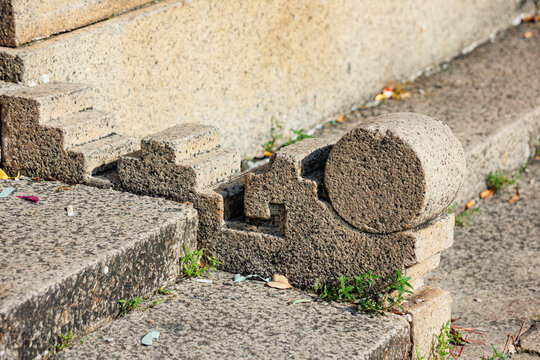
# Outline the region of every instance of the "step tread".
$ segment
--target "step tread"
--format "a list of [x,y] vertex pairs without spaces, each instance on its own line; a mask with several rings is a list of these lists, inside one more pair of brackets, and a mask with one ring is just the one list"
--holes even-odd
[[19,88],[5,93],[4,95],[11,97],[32,100],[38,103],[40,112],[39,122],[44,122],[93,107],[93,94],[91,86],[85,84],[62,82],[49,82],[51,83],[42,84],[35,86]]
[[87,143],[91,141],[99,139],[112,134],[115,130],[116,126],[116,120],[114,114],[100,111],[95,109],[89,109],[87,110],[75,113],[56,119],[47,122],[44,126],[60,129],[64,134],[64,147],[67,148]]
[[[151,294],[172,276],[178,274],[178,259],[185,244],[194,249],[196,242],[196,211],[192,208],[170,201],[80,185],[74,185],[58,194],[57,189],[65,184],[57,182],[21,181],[17,183],[18,195],[35,195],[41,200],[28,214],[28,203],[14,196],[6,198],[2,205],[2,250],[0,254],[0,315],[3,329],[12,328],[8,336],[4,337],[0,348],[8,359],[32,359],[56,343],[56,333],[70,331],[81,336],[118,314],[118,300]],[[73,206],[74,216],[67,216],[66,206]]]
[[144,153],[152,153],[155,151],[154,146],[165,147],[174,154],[174,157],[177,161],[187,159],[207,152],[215,149],[220,146],[220,138],[218,129],[215,127],[201,124],[191,123],[182,123],[146,137],[142,140],[142,148]]
[[227,148],[219,147],[213,151],[202,154],[198,156],[177,162],[180,165],[189,166],[194,169],[197,175],[197,183],[199,188],[205,188],[211,186],[228,179],[230,177],[240,172],[240,163],[241,159],[238,150],[234,148]]
[[138,149],[138,141],[134,138],[118,134],[111,134],[109,136],[80,145],[74,146],[67,149],[70,152],[82,154],[85,160],[87,172],[92,175],[98,174],[110,168],[115,166],[116,161],[123,155],[133,152]]

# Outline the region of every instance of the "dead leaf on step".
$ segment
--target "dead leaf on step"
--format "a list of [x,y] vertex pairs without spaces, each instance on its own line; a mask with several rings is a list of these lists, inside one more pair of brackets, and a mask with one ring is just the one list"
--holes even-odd
[[530,14],[526,15],[525,15],[522,20],[523,23],[527,23],[532,21],[534,20],[534,16]]
[[475,204],[475,200],[471,200],[468,202],[467,203],[465,207],[468,209],[474,206]]
[[512,204],[520,199],[520,195],[518,186],[516,186],[516,191],[514,195],[507,201],[510,201],[508,202]]
[[480,198],[484,200],[486,200],[493,195],[494,191],[492,190],[485,190],[480,193]]
[[20,172],[17,173],[19,174],[15,177],[9,177],[1,168],[0,171],[0,179],[6,179],[4,180],[11,179],[16,179],[20,177]]
[[529,31],[527,32],[525,32],[523,36],[527,39],[529,39],[533,37],[534,37],[534,33]]
[[272,277],[272,281],[268,282],[267,285],[273,288],[282,289],[287,289],[292,288],[292,287],[285,276],[278,274],[274,274]]

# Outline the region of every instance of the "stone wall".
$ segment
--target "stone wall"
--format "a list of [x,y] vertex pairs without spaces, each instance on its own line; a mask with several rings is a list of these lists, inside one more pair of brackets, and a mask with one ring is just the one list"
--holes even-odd
[[285,0],[263,1],[189,1],[167,0],[90,26],[14,49],[0,47],[0,80],[33,84],[50,80],[88,83],[97,90],[95,107],[117,114],[121,133],[141,137],[183,122],[202,123],[220,127],[225,145],[239,148],[243,157],[260,156],[263,143],[269,139],[272,118],[282,121],[287,135],[290,128],[308,128],[326,118],[337,115],[371,96],[388,81],[409,77],[427,66],[458,55],[464,47],[486,40],[495,29],[507,27],[518,14],[528,9],[519,7],[520,0],[435,0],[422,2],[385,0],[374,2],[342,0],[293,2]]

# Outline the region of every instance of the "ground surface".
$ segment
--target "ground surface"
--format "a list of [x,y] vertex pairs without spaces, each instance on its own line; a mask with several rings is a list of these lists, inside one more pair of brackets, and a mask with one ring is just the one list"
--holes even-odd
[[[153,299],[170,300],[145,311],[137,310],[88,336],[85,342],[59,354],[60,359],[300,359],[381,359],[385,357],[389,340],[398,350],[409,341],[408,323],[401,317],[391,314],[387,316],[371,316],[353,311],[346,305],[321,301],[304,292],[293,290],[281,290],[270,288],[260,281],[250,281],[233,284],[231,274],[218,272],[211,275],[212,283],[206,283],[193,279],[182,280],[171,288],[171,296],[158,296]],[[151,330],[160,331],[160,337],[150,346],[142,346],[141,339]],[[312,302],[291,304],[298,299],[308,299]],[[393,359],[399,356],[391,351],[388,358]]]
[[453,299],[452,316],[460,319],[453,324],[466,328],[474,327],[485,333],[485,336],[469,334],[470,338],[485,341],[486,345],[471,345],[466,347],[463,353],[463,359],[477,359],[484,354],[492,354],[489,344],[493,344],[501,352],[504,347],[508,334],[517,335],[524,320],[527,328],[540,314],[540,161],[534,161],[519,182],[520,199],[511,205],[507,200],[515,194],[515,187],[511,186],[495,195],[484,203],[480,204],[481,212],[472,226],[456,228],[454,246],[442,254],[440,267],[427,276],[429,285],[434,285],[450,291]]

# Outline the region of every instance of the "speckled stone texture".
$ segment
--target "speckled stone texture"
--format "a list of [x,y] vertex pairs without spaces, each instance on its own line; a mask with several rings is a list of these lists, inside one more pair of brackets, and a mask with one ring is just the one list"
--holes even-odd
[[455,325],[467,328],[474,327],[487,335],[468,334],[470,338],[482,341],[486,343],[467,346],[463,353],[466,359],[477,359],[484,355],[492,355],[491,343],[500,351],[504,348],[508,334],[517,335],[524,320],[526,331],[540,313],[540,223],[540,160],[530,163],[527,172],[521,174],[519,185],[520,199],[512,204],[507,201],[515,194],[515,185],[501,190],[484,203],[480,204],[481,212],[475,216],[475,224],[465,227],[456,227],[454,245],[449,250],[442,253],[440,266],[429,275],[426,280],[429,285],[441,287],[452,293],[452,317],[459,318]]
[[[0,359],[32,358],[56,343],[58,333],[84,334],[103,324],[116,315],[119,309],[117,301],[149,294],[179,272],[178,260],[183,254],[184,246],[196,247],[197,216],[193,208],[169,201],[77,185],[64,190],[58,188],[66,184],[55,182],[44,182],[0,180],[0,188],[13,187],[18,190],[7,198],[0,199],[1,218],[0,251]],[[18,198],[18,196],[36,196],[41,200],[36,204]],[[73,206],[74,216],[67,216],[67,206]]]
[[390,233],[414,227],[433,219],[445,210],[452,202],[462,184],[465,171],[465,162],[462,146],[445,124],[438,120],[425,115],[410,113],[393,113],[368,120],[346,134],[334,145],[326,163],[324,180],[326,189],[334,210],[352,226],[365,231],[377,233]]
[[0,46],[19,46],[32,40],[49,36],[56,33],[63,32],[89,24],[106,18],[112,15],[152,1],[150,0],[58,0],[53,1],[27,0],[2,0],[0,4]]
[[[160,297],[166,302],[144,312],[136,311],[90,335],[83,345],[77,345],[60,353],[56,358],[63,359],[277,359],[407,359],[409,348],[409,326],[404,319],[392,314],[385,316],[372,316],[356,312],[347,306],[318,300],[311,294],[295,290],[286,291],[269,288],[263,282],[251,281],[232,284],[232,274],[214,272],[211,284],[199,282],[195,279],[182,280],[170,290],[178,296]],[[153,328],[161,333],[150,347],[141,346],[141,338]],[[291,305],[292,301],[308,298],[313,302]]]
[[[409,84],[411,97],[398,100],[388,100],[376,107],[360,109],[350,116],[341,124],[324,128],[317,136],[329,137],[336,140],[355,127],[373,117],[396,112],[414,112],[428,115],[439,119],[449,126],[464,148],[467,167],[464,184],[457,197],[456,203],[462,205],[485,189],[485,181],[489,172],[500,168],[514,171],[520,168],[532,155],[540,137],[540,105],[536,94],[540,94],[540,68],[537,63],[540,56],[540,24],[525,24],[509,29],[497,37],[495,42],[482,45],[468,55],[462,56],[445,65],[443,70],[437,66],[436,73],[422,77]],[[527,40],[523,34],[529,31],[535,35]]]
[[[435,64],[458,55],[464,47],[487,40],[494,30],[508,27],[521,12],[533,11],[532,1],[512,0],[433,0],[420,3],[414,0],[346,1],[301,1],[277,0],[273,2],[196,0],[165,0],[141,9],[16,49],[0,48],[0,80],[41,83],[46,75],[52,80],[87,83],[98,89],[95,107],[118,115],[120,133],[140,138],[183,122],[199,122],[222,129],[224,146],[238,148],[243,158],[261,155],[264,142],[269,141],[273,118],[284,122],[284,142],[292,129],[304,129],[349,110],[351,106],[370,98],[390,80],[408,78],[431,64]],[[118,1],[102,0],[109,5]],[[39,1],[18,0],[34,4]],[[59,4],[67,0],[54,0]]]
[[16,175],[19,171],[26,176],[46,178],[51,177],[70,183],[86,183],[91,182],[92,177],[115,166],[117,160],[121,155],[137,150],[138,142],[134,139],[114,133],[116,123],[112,114],[106,114],[92,109],[92,88],[83,84],[61,83],[48,83],[32,87],[20,87],[14,90],[5,92],[0,96],[2,122],[1,126],[2,158],[1,166],[9,175]]

